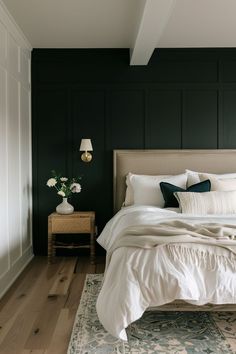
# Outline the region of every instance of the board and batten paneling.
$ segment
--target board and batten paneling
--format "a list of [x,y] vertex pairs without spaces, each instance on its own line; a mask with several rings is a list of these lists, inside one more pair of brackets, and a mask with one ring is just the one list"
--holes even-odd
[[236,88],[233,90],[224,90],[222,96],[222,105],[223,115],[224,119],[222,123],[223,137],[222,137],[224,145],[226,148],[230,148],[235,147],[235,143],[236,139],[235,135],[236,127]]
[[217,98],[217,90],[202,90],[189,90],[184,93],[183,102],[184,111],[183,112],[183,148],[190,149],[216,149],[218,142],[218,118],[217,111],[218,113]]
[[147,114],[146,123],[146,148],[150,149],[155,148],[155,149],[162,148],[164,145],[166,149],[181,148],[181,112],[182,96],[181,91],[177,90],[173,91],[166,90],[150,90],[148,93]]
[[[73,198],[72,202],[77,210],[95,210],[99,233],[113,213],[112,202],[112,149],[175,149],[188,148],[193,149],[236,148],[236,49],[188,48],[190,49],[155,49],[148,66],[129,66],[129,49],[34,49],[32,55],[33,111],[33,166],[34,214],[33,221],[35,254],[47,254],[47,215],[53,211],[60,200],[54,191],[47,189],[45,185],[51,169],[55,168],[71,176],[82,174],[82,192]],[[91,138],[94,146],[92,163],[87,164],[81,162],[79,148],[81,137]]]
[[0,204],[0,281],[0,297],[2,296],[31,259],[33,255],[32,248],[32,210],[31,135],[31,98],[30,75],[31,47],[11,17],[0,3],[0,179],[1,183]]
[[143,133],[144,125],[143,119],[144,111],[144,93],[142,90],[138,90],[132,89],[128,90],[123,88],[122,90],[111,90],[109,97],[108,111],[107,124],[108,124],[107,141],[108,147],[111,149],[117,149],[121,148],[125,146],[128,149],[138,149],[143,147],[144,139]]

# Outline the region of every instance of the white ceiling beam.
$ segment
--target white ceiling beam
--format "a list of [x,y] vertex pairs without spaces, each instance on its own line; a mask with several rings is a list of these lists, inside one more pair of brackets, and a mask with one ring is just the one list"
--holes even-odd
[[130,65],[147,65],[155,48],[157,47],[158,42],[169,19],[175,4],[175,0],[142,0],[141,6],[142,10],[134,39],[133,45],[130,49]]

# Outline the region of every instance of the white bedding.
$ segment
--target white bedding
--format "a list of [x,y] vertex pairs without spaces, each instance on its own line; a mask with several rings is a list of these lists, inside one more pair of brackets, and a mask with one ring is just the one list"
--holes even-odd
[[[235,268],[236,258],[227,249],[215,246],[192,244],[185,244],[185,246],[208,255],[216,255],[223,259],[233,259],[232,265],[224,263],[209,267],[205,257],[199,262],[188,261],[184,262],[171,254],[165,244],[151,249],[143,249],[131,247],[121,247],[114,251],[105,274],[103,285],[97,301],[97,312],[100,320],[106,330],[116,337],[127,340],[125,329],[129,324],[139,319],[147,308],[158,306],[180,299],[196,305],[202,305],[208,303],[219,304],[236,303],[236,275]],[[155,225],[164,221],[177,219],[198,224],[207,223],[231,224],[236,225],[236,215],[202,215],[196,216],[178,213],[178,211],[145,206],[131,206],[121,210],[109,221],[98,239],[99,243],[109,252],[119,234],[127,227],[135,225]]]

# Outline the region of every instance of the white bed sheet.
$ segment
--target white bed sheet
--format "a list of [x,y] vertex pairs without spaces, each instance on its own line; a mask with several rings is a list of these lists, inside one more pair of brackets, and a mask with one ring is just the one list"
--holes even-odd
[[[117,249],[113,254],[106,272],[102,288],[97,301],[97,310],[98,316],[105,329],[115,337],[127,340],[125,328],[131,323],[140,318],[145,310],[150,307],[160,306],[178,299],[184,300],[192,304],[201,305],[208,303],[219,304],[236,303],[236,275],[235,268],[228,266],[219,266],[214,269],[208,269],[202,264],[188,264],[172,257],[164,244],[152,249],[139,249],[130,247]],[[124,228],[134,225],[150,225],[169,220],[178,219],[193,223],[203,223],[236,224],[236,215],[194,215],[179,214],[177,210],[169,210],[146,206],[131,206],[122,209],[110,220],[97,240],[108,252],[119,234]],[[216,246],[188,244],[184,246],[203,250],[221,256],[232,257],[229,250]]]

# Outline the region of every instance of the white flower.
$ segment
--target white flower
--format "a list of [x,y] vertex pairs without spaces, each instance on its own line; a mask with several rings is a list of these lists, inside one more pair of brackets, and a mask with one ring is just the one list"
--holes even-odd
[[68,181],[68,178],[64,177],[61,177],[60,180],[61,182],[65,182]]
[[77,193],[81,192],[81,185],[78,183],[72,183],[70,187],[70,188],[72,192],[73,193]]
[[50,187],[54,187],[57,183],[56,179],[54,178],[50,178],[47,182],[47,186]]
[[62,191],[58,191],[58,193],[57,194],[63,197],[65,197],[65,193]]

